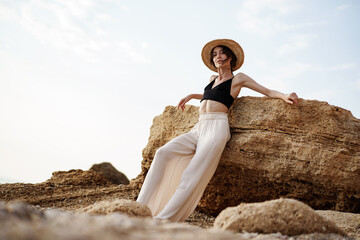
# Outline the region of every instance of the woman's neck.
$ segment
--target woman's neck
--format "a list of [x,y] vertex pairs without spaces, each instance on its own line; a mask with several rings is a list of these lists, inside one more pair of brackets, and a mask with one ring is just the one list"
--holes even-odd
[[226,69],[220,68],[218,70],[219,78],[220,82],[221,81],[225,79],[229,79],[233,77],[233,75],[230,69]]

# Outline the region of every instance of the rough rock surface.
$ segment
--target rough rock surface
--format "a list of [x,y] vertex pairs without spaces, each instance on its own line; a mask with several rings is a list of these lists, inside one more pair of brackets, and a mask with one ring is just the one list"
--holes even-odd
[[316,232],[323,233],[332,233],[346,235],[333,222],[326,220],[319,215],[311,208],[302,202],[292,199],[279,199],[258,203],[244,203],[239,205],[239,206],[227,208],[220,213],[215,220],[214,227],[235,232],[240,232],[275,233],[279,232],[279,233],[290,236]]
[[146,205],[133,201],[125,199],[118,199],[116,200],[110,201],[104,200],[106,201],[101,201],[89,206],[79,210],[78,212],[85,212],[94,215],[107,215],[111,213],[117,212],[125,214],[129,216],[138,217],[152,217],[151,211]]
[[107,162],[104,162],[99,164],[95,164],[89,169],[95,171],[100,172],[104,175],[107,180],[114,184],[129,184],[129,181],[125,174],[122,174],[124,173],[118,171],[111,163]]
[[61,171],[53,172],[51,178],[46,182],[56,185],[66,185],[87,186],[92,186],[97,185],[102,186],[111,185],[111,183],[107,180],[103,174],[92,170],[85,171],[78,169],[72,169],[74,170],[66,171]]
[[302,235],[290,238],[280,234],[235,234],[228,231],[222,231],[214,229],[207,230],[185,224],[176,223],[172,223],[165,221],[159,221],[149,218],[131,218],[125,215],[117,213],[104,216],[92,216],[86,213],[78,214],[61,211],[57,209],[40,209],[21,203],[7,205],[0,201],[0,239],[21,239],[44,240],[50,239],[55,240],[66,239],[71,240],[86,239],[90,240],[113,239],[144,240],[155,240],[159,239],[170,240],[186,239],[213,240],[243,240],[248,239],[259,240],[272,239],[276,240],[285,239],[310,239],[314,240],[327,239],[332,240],[349,239],[338,235],[330,234],[320,234]]
[[324,218],[329,220],[333,222],[350,237],[356,237],[360,240],[360,214],[356,214],[343,212],[339,212],[326,210],[316,210],[316,213],[323,217]]
[[[349,111],[326,103],[312,100],[301,100],[299,105],[290,105],[279,99],[251,97],[243,97],[236,100],[229,114],[229,119],[232,136],[226,147],[216,172],[205,191],[197,209],[206,213],[216,215],[229,206],[235,206],[242,202],[259,202],[284,197],[297,199],[309,205],[315,209],[327,209],[360,213],[360,120],[353,117]],[[198,108],[193,106],[187,106],[184,112],[178,110],[174,107],[168,106],[161,115],[154,118],[150,133],[148,144],[143,151],[142,172],[131,184],[140,187],[149,168],[156,150],[161,146],[175,137],[190,130],[198,120]]]

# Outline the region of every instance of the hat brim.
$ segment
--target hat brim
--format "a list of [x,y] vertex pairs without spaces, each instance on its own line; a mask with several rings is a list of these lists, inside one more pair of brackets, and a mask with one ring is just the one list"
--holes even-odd
[[235,55],[237,59],[235,66],[231,71],[235,71],[239,69],[242,65],[244,61],[244,54],[243,50],[239,44],[233,40],[229,39],[217,39],[207,43],[203,48],[201,53],[202,59],[204,63],[209,69],[213,71],[218,72],[218,70],[212,63],[210,58],[211,56],[211,51],[212,51],[214,47],[221,45],[228,47]]

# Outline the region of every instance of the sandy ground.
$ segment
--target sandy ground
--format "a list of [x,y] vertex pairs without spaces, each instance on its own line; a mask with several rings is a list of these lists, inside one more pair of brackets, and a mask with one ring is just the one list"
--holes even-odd
[[[33,184],[16,183],[14,184],[0,184],[0,199],[7,202],[18,201],[23,201],[42,208],[59,208],[64,210],[76,212],[79,209],[90,205],[96,202],[104,200],[123,199],[136,200],[139,190],[129,185],[116,185],[100,186],[93,184],[87,186],[65,185],[57,185],[51,182],[43,182],[45,183]],[[215,218],[196,211],[186,220],[186,223],[204,228],[212,227]]]
[[[123,199],[136,200],[139,190],[136,183],[132,182],[128,185],[116,185],[111,183],[101,174],[91,171],[71,170],[67,172],[54,172],[52,178],[42,183],[34,184],[19,183],[9,184],[0,184],[0,201],[10,202],[21,201],[35,206],[42,209],[55,208],[72,212],[77,212],[81,209],[100,201],[108,200]],[[360,218],[357,214],[343,213],[332,211],[320,211],[319,214],[339,224],[342,229],[353,237],[359,237],[360,223]],[[188,224],[204,228],[209,228],[213,226],[214,221],[214,217],[205,214],[199,211],[195,210],[193,214],[185,221]]]

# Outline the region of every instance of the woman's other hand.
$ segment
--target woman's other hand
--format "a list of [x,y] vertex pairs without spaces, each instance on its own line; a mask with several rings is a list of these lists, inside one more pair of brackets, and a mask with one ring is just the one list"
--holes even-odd
[[288,103],[293,104],[298,104],[299,100],[297,95],[294,91],[293,93],[287,94],[285,95],[283,99]]
[[186,97],[182,98],[178,104],[178,110],[180,107],[183,112],[185,108],[185,105],[188,101],[192,99],[191,95],[187,95]]

